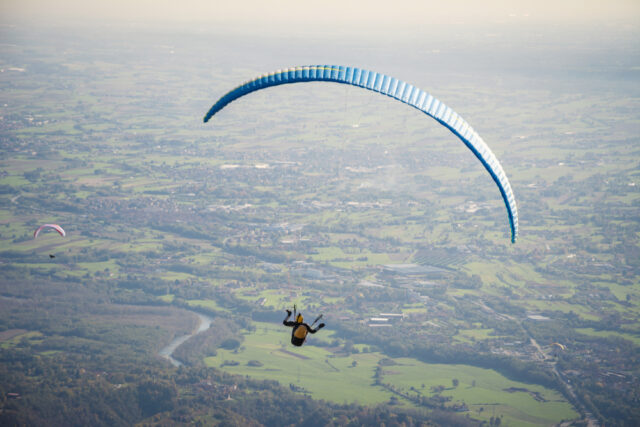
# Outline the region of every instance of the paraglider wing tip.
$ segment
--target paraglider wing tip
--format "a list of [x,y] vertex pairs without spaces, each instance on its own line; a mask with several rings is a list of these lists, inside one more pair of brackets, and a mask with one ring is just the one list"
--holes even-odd
[[203,122],[206,123],[219,111],[219,107],[217,110],[216,107],[217,104],[216,104],[208,110],[203,119]]

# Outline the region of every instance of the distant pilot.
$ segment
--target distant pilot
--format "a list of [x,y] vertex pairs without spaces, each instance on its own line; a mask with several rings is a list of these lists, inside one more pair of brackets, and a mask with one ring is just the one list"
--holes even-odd
[[292,332],[291,343],[296,346],[302,346],[306,339],[308,333],[314,334],[326,325],[324,323],[320,323],[316,329],[314,329],[306,323],[303,322],[303,318],[302,314],[297,314],[294,321],[287,320],[291,317],[292,313],[290,310],[286,310],[287,314],[286,318],[282,321],[284,325],[293,328]]

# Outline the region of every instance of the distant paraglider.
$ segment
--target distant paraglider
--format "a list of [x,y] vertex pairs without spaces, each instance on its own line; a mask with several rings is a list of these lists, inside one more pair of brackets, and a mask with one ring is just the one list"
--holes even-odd
[[281,70],[260,76],[242,84],[221,97],[210,109],[204,117],[205,123],[228,104],[247,94],[261,89],[284,84],[315,81],[333,82],[357,86],[386,95],[409,105],[425,113],[453,132],[473,153],[480,161],[498,186],[507,209],[511,231],[511,240],[514,244],[518,235],[518,216],[515,198],[505,172],[496,157],[483,140],[466,121],[450,108],[429,94],[411,85],[389,76],[375,72],[352,67],[329,65],[316,65],[314,66],[302,66]]
[[37,228],[34,233],[34,239],[37,238],[41,231],[46,228],[51,228],[58,232],[62,237],[66,236],[66,233],[62,227],[56,224],[44,224]]
[[560,357],[561,354],[566,351],[566,346],[560,343],[556,342],[550,344],[549,348],[550,352],[550,355],[556,358]]

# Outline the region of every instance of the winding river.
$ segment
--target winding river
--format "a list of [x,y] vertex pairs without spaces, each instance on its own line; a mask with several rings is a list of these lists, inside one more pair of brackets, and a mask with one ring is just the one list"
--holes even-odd
[[173,340],[165,347],[161,349],[158,353],[161,357],[168,359],[176,368],[182,365],[182,363],[174,358],[172,356],[177,347],[178,347],[189,339],[197,334],[205,331],[209,329],[213,321],[213,318],[196,312],[187,310],[195,315],[199,318],[199,323],[197,328],[190,334],[177,337]]

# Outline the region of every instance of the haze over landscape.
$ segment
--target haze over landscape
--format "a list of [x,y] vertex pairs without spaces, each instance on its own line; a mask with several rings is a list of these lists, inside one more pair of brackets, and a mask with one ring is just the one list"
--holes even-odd
[[[160,425],[384,425],[633,426],[640,420],[640,151],[639,137],[640,7],[637,2],[483,2],[481,9],[471,2],[270,2],[102,2],[14,0],[0,4],[0,411],[0,425]],[[425,114],[394,100],[354,86],[317,82],[286,85],[259,91],[232,102],[204,125],[203,116],[220,97],[243,82],[278,69],[314,64],[355,66],[396,77],[432,94],[469,122],[496,155],[511,182],[520,218],[519,240],[512,245],[505,205],[488,171],[453,133]],[[327,326],[300,347],[290,346],[290,330],[282,326],[285,310],[296,304],[309,322],[322,312]],[[34,229],[45,223],[60,224],[66,236],[46,228],[34,239]]]

